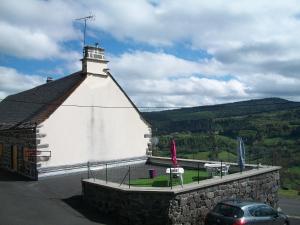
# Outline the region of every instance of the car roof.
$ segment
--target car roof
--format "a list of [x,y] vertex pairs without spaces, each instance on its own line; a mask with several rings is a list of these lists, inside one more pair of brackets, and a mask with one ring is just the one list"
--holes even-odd
[[251,206],[257,205],[255,206],[262,205],[266,205],[266,204],[259,202],[250,201],[236,200],[225,200],[220,202],[221,204],[225,204],[233,206],[242,208],[243,207],[248,206],[246,207]]

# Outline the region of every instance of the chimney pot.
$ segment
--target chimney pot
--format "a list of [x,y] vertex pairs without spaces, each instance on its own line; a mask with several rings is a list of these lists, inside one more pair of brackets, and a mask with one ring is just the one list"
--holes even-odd
[[53,80],[53,78],[51,77],[47,77],[46,83],[52,82]]

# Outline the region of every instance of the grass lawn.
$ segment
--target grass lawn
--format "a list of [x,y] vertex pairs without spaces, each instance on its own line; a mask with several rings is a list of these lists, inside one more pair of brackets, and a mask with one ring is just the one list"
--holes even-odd
[[[167,187],[168,185],[169,175],[162,175],[156,177],[152,179],[148,178],[142,178],[130,181],[131,185],[135,186],[152,187]],[[198,180],[198,171],[196,170],[185,170],[184,174],[183,175],[183,183],[186,184],[199,181]],[[200,170],[199,173],[199,180],[202,180],[210,178],[210,176],[206,171]],[[173,186],[179,185],[180,184],[179,179],[180,178],[172,178],[172,182]]]
[[278,189],[280,190],[278,192],[279,196],[291,198],[295,198],[300,199],[300,195],[298,195],[298,191],[297,190],[289,189],[290,190]]
[[[193,159],[202,160],[209,160],[209,151],[202,151],[204,152],[186,153],[178,153],[178,157],[181,158]],[[218,160],[220,160],[230,162],[236,162],[237,158],[238,157],[234,154],[230,152],[224,151],[220,151],[218,154]]]
[[300,166],[295,166],[288,168],[288,172],[295,173],[295,174],[299,174],[300,176]]
[[209,153],[208,151],[204,151],[204,152],[187,153],[178,153],[178,158],[196,159],[208,160],[209,158]]

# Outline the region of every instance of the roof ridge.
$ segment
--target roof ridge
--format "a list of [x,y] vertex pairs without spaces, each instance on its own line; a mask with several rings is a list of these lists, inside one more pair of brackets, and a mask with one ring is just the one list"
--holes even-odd
[[[0,128],[0,130],[6,129],[19,128],[26,128],[30,126],[30,124],[41,123],[51,115],[73,92],[82,82],[86,78],[85,74],[80,71],[76,72],[51,82],[46,83],[33,88],[7,97],[2,101],[0,103],[0,125],[4,125]],[[4,123],[9,123],[5,126]]]
[[10,97],[17,96],[17,95],[32,91],[32,90],[42,88],[46,86],[54,84],[63,80],[71,77],[76,75],[80,73],[82,73],[82,71],[78,71],[73,73],[62,77],[47,83],[44,83],[34,87],[17,93],[10,95],[9,95],[4,99],[2,100],[4,100]]

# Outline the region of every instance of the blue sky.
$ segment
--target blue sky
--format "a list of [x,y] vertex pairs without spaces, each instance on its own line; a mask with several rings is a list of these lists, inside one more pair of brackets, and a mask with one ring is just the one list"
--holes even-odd
[[299,39],[300,29],[300,6],[296,0],[278,1],[263,0],[259,1],[193,0],[116,0],[112,1],[98,0],[74,1],[68,0],[50,0],[46,1],[28,0],[24,1],[12,0],[3,0],[0,5],[0,98],[28,89],[45,82],[47,75],[56,79],[81,69],[82,35],[83,23],[74,19],[93,14],[96,19],[88,22],[87,43],[92,44],[99,42],[101,47],[105,48],[111,72],[135,103],[139,106],[192,106],[212,104],[267,97],[280,97],[300,101],[300,43]]

